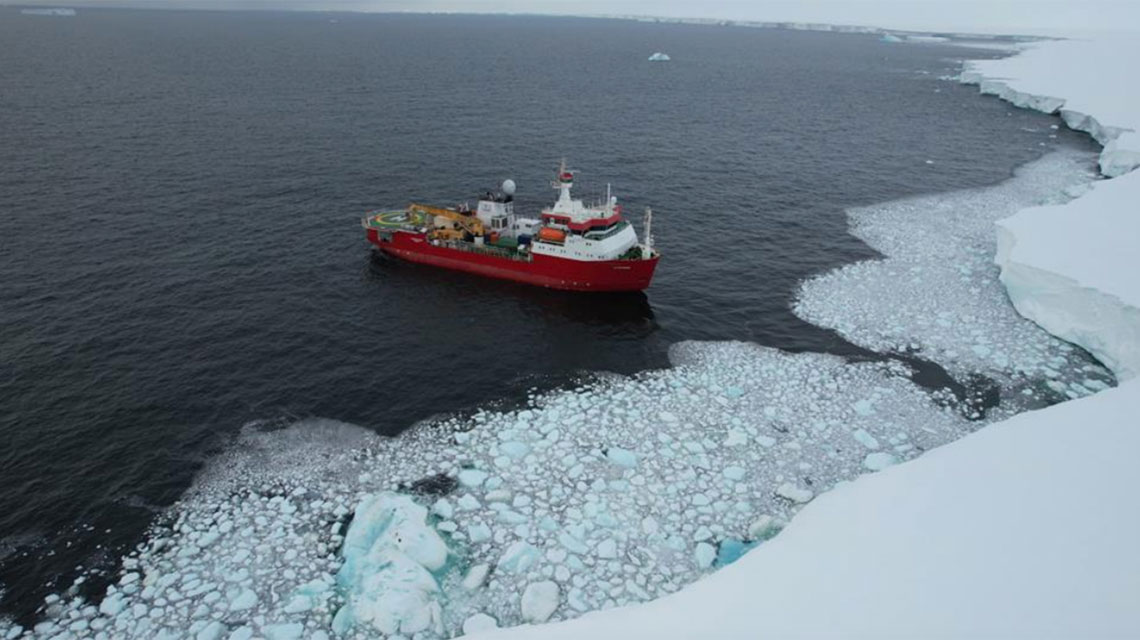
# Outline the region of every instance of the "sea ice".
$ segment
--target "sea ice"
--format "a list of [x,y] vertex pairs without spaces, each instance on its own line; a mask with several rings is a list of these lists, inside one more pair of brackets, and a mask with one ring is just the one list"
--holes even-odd
[[523,592],[520,605],[522,617],[526,622],[539,623],[547,621],[558,607],[560,603],[560,590],[557,584],[551,580],[528,584]]
[[[330,421],[308,421],[274,432],[250,431],[232,452],[217,459],[137,553],[123,564],[131,568],[95,615],[118,638],[148,638],[189,628],[196,620],[227,619],[229,599],[247,589],[258,597],[240,616],[252,637],[267,637],[269,625],[300,623],[309,631],[333,630],[341,634],[413,634],[423,639],[454,636],[473,615],[482,613],[506,627],[546,616],[570,617],[589,610],[642,601],[671,593],[753,541],[767,539],[814,494],[867,471],[863,464],[868,450],[850,435],[858,429],[885,443],[904,430],[915,449],[897,454],[901,460],[970,432],[978,426],[937,405],[907,378],[909,371],[896,363],[848,363],[834,356],[788,353],[744,343],[681,343],[671,349],[672,368],[624,378],[600,379],[576,389],[535,396],[524,409],[449,418],[388,439]],[[419,479],[492,468],[507,442],[527,445],[525,458],[458,484],[449,495],[429,498],[398,493]],[[851,409],[861,399],[886,398],[867,416]],[[175,589],[196,603],[181,610],[168,605]],[[550,586],[533,587],[524,618],[522,598],[529,585],[556,584],[559,596],[549,598]],[[140,622],[132,610],[161,612],[161,617]],[[723,446],[732,432],[746,436],[739,446]],[[194,544],[210,531],[218,535],[206,548]],[[740,389],[739,397],[722,404],[727,387]],[[653,442],[637,452],[616,445]],[[78,601],[61,604],[63,612],[84,606]],[[461,447],[451,435],[465,434]]]
[[[1061,149],[1019,169],[1012,179],[991,187],[906,199],[849,210],[851,231],[886,257],[850,264],[804,282],[794,308],[807,321],[836,330],[852,342],[881,353],[915,356],[938,363],[959,380],[967,383],[979,374],[997,381],[1004,391],[997,418],[1064,398],[1049,393],[1042,381],[1061,370],[1067,383],[1077,379],[1085,365],[1095,364],[1084,354],[1020,316],[1010,304],[992,261],[997,248],[995,233],[997,221],[1025,207],[1046,202],[1064,202],[1071,198],[1063,192],[1068,187],[1091,181],[1091,154]],[[858,414],[873,410],[874,398],[861,398],[853,407]],[[1111,382],[1110,373],[1100,370],[1096,377]]]

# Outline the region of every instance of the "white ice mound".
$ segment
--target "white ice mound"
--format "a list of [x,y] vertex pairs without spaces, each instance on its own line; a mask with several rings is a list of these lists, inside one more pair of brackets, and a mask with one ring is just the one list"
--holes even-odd
[[1098,182],[1088,194],[1064,206],[1048,206],[1025,209],[998,223],[998,248],[995,260],[1001,269],[1001,280],[1017,310],[1050,332],[1085,348],[1108,366],[1120,379],[1134,378],[1140,371],[1140,279],[1137,275],[1137,241],[1140,237],[1140,214],[1136,208],[1140,198],[1140,171],[1119,178]]
[[432,527],[427,524],[427,510],[406,496],[384,492],[365,497],[358,505],[345,538],[342,552],[343,562],[336,579],[346,602],[333,619],[333,630],[342,635],[358,625],[371,627],[384,634],[415,634],[429,629],[438,634],[443,633],[439,585],[434,574],[445,567],[449,549]]
[[669,61],[671,58],[666,54],[661,52],[657,52],[653,54],[647,59],[650,61]]

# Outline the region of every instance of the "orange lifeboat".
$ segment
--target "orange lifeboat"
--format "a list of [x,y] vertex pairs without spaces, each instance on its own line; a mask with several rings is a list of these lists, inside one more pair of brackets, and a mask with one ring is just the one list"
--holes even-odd
[[566,236],[566,231],[550,227],[542,227],[539,231],[538,236],[541,241],[550,242],[561,244],[565,242]]

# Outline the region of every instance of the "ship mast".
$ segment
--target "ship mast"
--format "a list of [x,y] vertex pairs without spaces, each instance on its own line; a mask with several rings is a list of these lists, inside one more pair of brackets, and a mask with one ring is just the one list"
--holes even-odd
[[642,257],[645,261],[652,257],[652,249],[653,241],[651,225],[652,221],[652,213],[651,208],[647,207],[645,213],[643,226],[643,230],[645,237],[645,241],[642,247]]
[[560,193],[558,201],[568,204],[571,202],[570,190],[573,185],[573,171],[567,169],[565,159],[561,160],[557,178],[552,185],[555,189],[559,189]]

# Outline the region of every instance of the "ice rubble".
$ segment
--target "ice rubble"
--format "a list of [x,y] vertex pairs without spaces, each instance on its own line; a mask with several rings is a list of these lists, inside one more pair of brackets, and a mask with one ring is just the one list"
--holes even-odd
[[1004,411],[1043,404],[1042,400],[1071,398],[1091,394],[1111,383],[1111,376],[1079,351],[1027,321],[1010,307],[992,259],[996,251],[995,223],[1025,207],[1047,201],[1062,202],[1093,179],[1091,155],[1063,149],[1019,169],[1014,178],[991,187],[890,202],[848,211],[851,232],[885,255],[883,259],[853,263],[804,282],[794,308],[798,315],[815,324],[834,328],[851,341],[879,352],[910,353],[939,363],[961,381],[979,373],[1001,382],[1007,394]]
[[[534,397],[529,407],[511,411],[481,412],[420,427],[391,441],[331,422],[307,422],[276,433],[250,433],[231,455],[218,460],[196,488],[124,563],[124,573],[101,604],[70,598],[54,604],[34,635],[47,638],[83,624],[93,637],[117,638],[270,635],[315,637],[332,632],[349,638],[399,632],[424,638],[453,636],[463,630],[564,618],[662,596],[737,558],[757,541],[769,538],[806,502],[833,486],[868,471],[868,455],[883,451],[902,461],[962,436],[978,426],[933,403],[897,363],[850,364],[829,355],[785,353],[753,345],[684,343],[674,347],[674,368],[602,381]],[[410,498],[407,487],[440,473],[457,479],[450,494]]]
[[1140,525],[1140,512],[1133,508],[1140,471],[1133,458],[1140,441],[1134,418],[1140,411],[1140,382],[1132,381],[1097,395],[1016,416],[904,464],[835,489],[804,508],[782,534],[729,566],[679,592],[640,606],[593,613],[555,625],[515,627],[487,636],[489,640],[627,639],[884,637],[939,638],[1013,637],[1030,638],[1088,638],[1129,637],[1140,627],[1140,554],[1135,551],[1134,533]]

